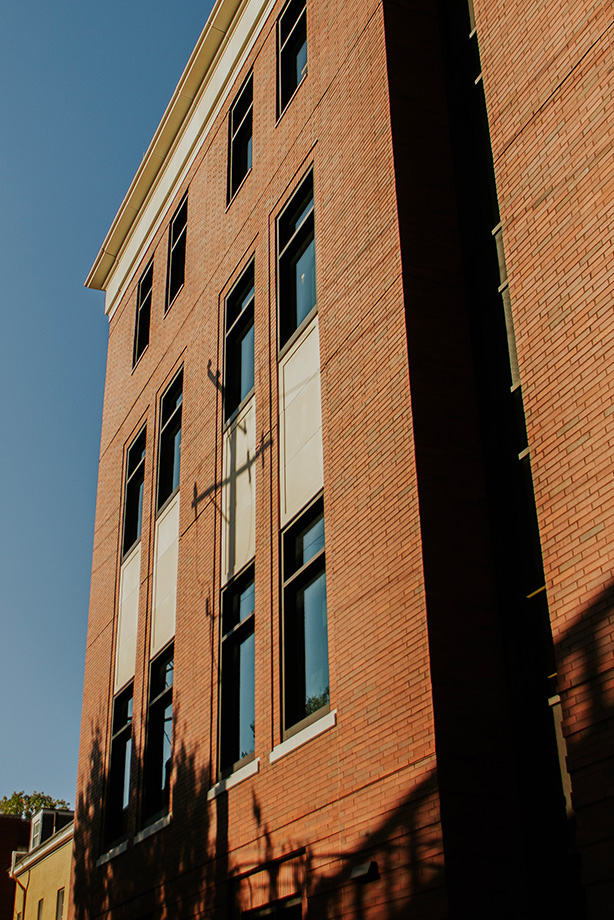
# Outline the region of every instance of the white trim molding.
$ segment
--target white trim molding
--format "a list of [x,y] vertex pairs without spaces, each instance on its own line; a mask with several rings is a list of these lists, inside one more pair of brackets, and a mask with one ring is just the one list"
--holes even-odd
[[110,319],[131,280],[144,251],[148,247],[205,140],[220,110],[232,89],[238,72],[245,62],[276,0],[217,0],[193,51],[168,106],[84,284],[89,288],[106,291],[105,311]]
[[256,758],[238,769],[229,776],[217,783],[208,790],[207,799],[210,801],[225,791],[240,783],[259,772],[259,767],[260,759]]
[[278,745],[274,747],[269,756],[270,763],[273,763],[280,759],[304,744],[333,727],[337,724],[337,710],[334,709]]

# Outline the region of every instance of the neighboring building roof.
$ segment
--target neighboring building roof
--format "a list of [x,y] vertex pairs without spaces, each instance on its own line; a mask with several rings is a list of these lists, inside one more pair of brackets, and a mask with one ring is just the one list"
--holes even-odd
[[21,853],[18,851],[14,853],[13,863],[10,874],[13,878],[18,877],[21,873],[30,869],[43,859],[64,845],[72,839],[74,830],[74,821],[71,821],[40,844],[27,852]]

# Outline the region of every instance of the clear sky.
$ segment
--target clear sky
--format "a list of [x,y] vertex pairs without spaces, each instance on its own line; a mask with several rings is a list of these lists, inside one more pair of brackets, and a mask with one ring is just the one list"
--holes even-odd
[[107,331],[103,294],[85,289],[83,283],[211,10],[214,0],[104,0],[21,0],[3,3],[0,15],[0,521],[0,797],[17,789],[45,791],[74,805]]

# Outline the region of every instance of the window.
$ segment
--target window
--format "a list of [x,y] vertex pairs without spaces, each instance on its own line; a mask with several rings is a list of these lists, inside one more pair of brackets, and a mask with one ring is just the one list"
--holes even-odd
[[37,920],[42,920],[43,915],[43,911],[44,899],[41,898],[38,902],[37,915]]
[[228,171],[229,175],[228,190],[228,202],[232,199],[245,177],[252,167],[252,143],[253,79],[251,74],[240,92],[230,111],[229,132],[229,158]]
[[146,440],[146,430],[144,427],[128,450],[126,465],[126,478],[122,551],[124,557],[140,538],[141,533],[144,479]]
[[31,844],[30,849],[33,849],[41,843],[42,835],[42,814],[39,814],[33,818],[31,833]]
[[256,909],[242,912],[241,916],[247,920],[260,920],[260,918],[266,918],[266,920],[276,920],[276,918],[283,918],[283,920],[301,920],[302,914],[302,903],[300,898],[293,897],[282,901],[278,901]]
[[224,379],[224,390],[225,420],[229,419],[253,389],[254,385],[254,265],[253,260],[243,273],[226,299],[226,327]]
[[144,817],[146,821],[151,822],[167,813],[169,808],[170,780],[172,764],[172,696],[174,663],[172,644],[152,661],[150,669],[150,677],[147,734],[144,776]]
[[181,442],[182,407],[182,392],[183,372],[181,371],[175,378],[163,396],[161,402],[161,425],[159,455],[157,508],[158,512],[170,497],[175,493],[179,486]]
[[300,84],[307,73],[307,35],[306,0],[290,0],[281,15],[278,22],[278,115],[282,114]]
[[253,564],[229,585],[223,593],[222,600],[220,743],[220,769],[223,774],[228,774],[253,756],[255,735],[255,641],[254,637],[255,603],[254,569]]
[[56,911],[55,920],[63,920],[64,897],[65,891],[64,887],[57,890],[56,905]]
[[310,315],[316,304],[315,254],[313,183],[313,174],[310,172],[278,219],[278,301],[279,323],[279,347],[283,348],[295,332]]
[[329,696],[325,552],[323,504],[320,498],[290,526],[282,536],[283,598],[283,648],[284,728],[286,732],[328,707]]
[[153,272],[153,260],[146,269],[139,282],[137,294],[137,303],[135,329],[133,357],[133,367],[135,366],[148,344],[150,323],[152,292]]
[[127,829],[127,816],[130,798],[130,783],[132,736],[133,688],[132,683],[116,696],[113,704],[111,749],[106,810],[106,828],[105,838],[108,846],[125,837]]
[[169,243],[167,291],[166,309],[169,309],[184,284],[185,276],[186,243],[187,235],[187,208],[188,204],[186,196],[177,210],[170,224]]

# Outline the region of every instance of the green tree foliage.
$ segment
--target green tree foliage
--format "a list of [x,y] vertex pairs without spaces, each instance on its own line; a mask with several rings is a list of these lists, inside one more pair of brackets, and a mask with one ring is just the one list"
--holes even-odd
[[0,799],[0,813],[19,816],[29,819],[42,808],[49,808],[70,809],[69,803],[62,799],[56,799],[46,794],[35,791],[31,794],[26,794],[22,791],[15,791],[9,796],[5,796]]

